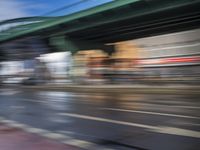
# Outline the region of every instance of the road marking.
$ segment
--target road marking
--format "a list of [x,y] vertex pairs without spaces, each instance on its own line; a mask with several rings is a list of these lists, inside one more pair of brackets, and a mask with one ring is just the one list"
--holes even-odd
[[81,145],[81,148],[90,149],[92,148],[90,147],[95,147],[95,145],[94,145],[90,142],[85,141],[81,140],[73,139],[69,139],[71,140],[64,141],[63,143],[71,145]]
[[185,129],[169,127],[161,126],[154,126],[143,124],[134,123],[130,122],[121,121],[109,119],[104,118],[96,117],[85,115],[70,113],[60,113],[60,115],[71,117],[82,119],[84,119],[98,121],[104,122],[117,124],[131,126],[136,127],[143,128],[149,131],[160,133],[162,133],[174,135],[184,136],[196,138],[200,138],[200,132],[198,131],[189,130]]
[[183,123],[182,121],[181,125],[185,125],[194,126],[199,126],[200,128],[200,124],[196,123],[191,123],[187,122],[189,123]]
[[29,99],[25,98],[19,98],[19,100],[31,102],[38,103],[46,102],[45,101],[37,99],[33,99],[27,98]]
[[198,106],[171,106],[173,107],[182,108],[195,109],[200,109],[200,107]]
[[58,140],[63,140],[66,139],[64,140],[70,139],[70,137],[63,134],[57,133],[50,133],[48,132],[42,135],[48,138]]
[[178,125],[191,126],[199,126],[200,128],[200,124],[198,123],[189,122],[185,121],[182,121],[175,119],[168,122],[174,125]]
[[179,108],[194,109],[200,109],[200,106],[190,106],[178,105],[174,105],[160,104],[147,103],[139,102],[130,102],[126,103],[128,102],[124,103],[128,106],[134,105],[146,107],[166,107],[173,108],[174,107]]
[[164,113],[153,112],[145,111],[130,110],[123,109],[111,108],[102,108],[100,109],[107,110],[117,111],[126,112],[140,113],[144,114],[159,115],[163,116],[176,117],[185,118],[196,119],[200,119],[200,117],[193,116],[181,115],[174,114]]
[[24,128],[25,131],[30,133],[39,134],[44,134],[48,133],[48,131],[43,129],[36,128],[30,127],[26,127],[28,128]]
[[[200,138],[200,133],[199,131],[195,131],[191,130],[178,128],[172,127],[161,127],[157,129],[156,128],[155,132],[168,134],[175,135],[184,136],[196,138]],[[153,129],[152,131],[154,131]]]
[[97,121],[99,121],[111,123],[121,124],[123,125],[134,126],[138,127],[151,129],[155,129],[156,127],[148,125],[141,124],[128,122],[121,121],[109,119],[104,118],[96,117],[85,115],[76,114],[70,113],[59,113],[59,115],[67,116],[76,118],[85,119]]
[[13,95],[21,92],[21,91],[13,89],[1,89],[0,91],[0,95]]
[[0,116],[0,122],[3,123],[8,126],[12,128],[17,128],[29,133],[33,133],[43,137],[51,139],[56,140],[61,143],[66,144],[77,147],[82,149],[86,149],[93,150],[93,149],[100,150],[112,150],[114,149],[103,147],[105,146],[98,145],[94,143],[87,141],[76,139],[70,136],[63,134],[57,133],[42,129],[38,128],[35,128],[25,124],[16,122],[16,121],[5,119],[5,118]]

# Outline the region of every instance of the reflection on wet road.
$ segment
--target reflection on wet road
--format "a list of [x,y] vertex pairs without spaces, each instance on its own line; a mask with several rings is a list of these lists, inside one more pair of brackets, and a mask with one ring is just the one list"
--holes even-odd
[[169,95],[127,94],[108,94],[86,93],[79,94],[75,93],[50,91],[38,91],[34,90],[30,91],[9,89],[1,89],[0,94],[0,116],[35,128],[47,130],[56,133],[82,140],[105,145],[114,149],[134,149],[169,150],[196,150],[200,145],[200,104],[198,96],[190,95]]

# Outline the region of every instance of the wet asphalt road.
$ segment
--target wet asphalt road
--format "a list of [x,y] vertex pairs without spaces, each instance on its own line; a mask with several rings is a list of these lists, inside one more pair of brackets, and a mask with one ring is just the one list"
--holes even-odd
[[123,150],[130,149],[165,150],[198,150],[200,146],[200,102],[199,96],[189,95],[161,95],[123,94],[119,93],[115,94],[92,93],[88,94],[81,93],[81,94],[65,92],[47,91],[13,89],[0,89],[0,115],[10,120],[14,120],[21,123],[29,125],[36,128],[45,129],[57,133],[65,134],[78,139],[89,141],[99,144],[105,145],[111,148]]

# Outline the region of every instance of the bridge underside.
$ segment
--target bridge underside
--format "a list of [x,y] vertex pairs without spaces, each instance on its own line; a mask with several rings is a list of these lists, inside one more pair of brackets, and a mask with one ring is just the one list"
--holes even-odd
[[[70,24],[63,24],[56,28],[51,29],[50,33],[59,32],[64,33],[68,37],[72,39],[80,40],[84,40],[105,43],[111,43],[126,40],[134,39],[149,36],[162,34],[181,31],[190,29],[199,28],[200,18],[200,3],[195,3],[188,5],[184,5],[184,3],[180,6],[176,7],[171,5],[157,2],[151,5],[143,1],[138,2],[133,5],[129,5],[123,8],[121,8],[116,12],[111,10],[102,14],[98,14],[93,16],[89,16],[79,21],[68,23]],[[113,21],[107,23],[106,20]],[[73,30],[76,26],[78,30]],[[164,5],[162,10],[161,5]],[[119,19],[114,20],[115,17]],[[99,17],[103,15],[103,18]],[[94,22],[94,17],[96,19]]]
[[[42,23],[36,24],[29,31],[0,41],[1,42],[6,42],[20,38],[27,37],[35,36],[39,36],[41,40],[45,42],[49,47],[53,48],[52,51],[62,51],[69,50],[73,52],[86,49],[103,49],[110,53],[113,51],[113,47],[106,44],[111,43],[127,40],[162,34],[181,31],[190,29],[199,28],[200,20],[200,0],[180,0],[176,1],[172,0],[165,1],[155,0],[135,0],[134,2],[125,4],[115,8],[109,9],[96,13],[90,13],[86,16],[80,14],[73,14],[80,17],[66,21],[65,19],[70,18],[70,16],[63,17]],[[120,3],[118,0],[112,3]]]

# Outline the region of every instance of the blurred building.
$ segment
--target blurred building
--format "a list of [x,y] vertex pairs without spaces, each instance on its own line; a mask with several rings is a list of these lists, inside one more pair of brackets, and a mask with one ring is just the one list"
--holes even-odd
[[200,29],[194,29],[196,30],[191,30],[187,31],[168,34],[157,36],[150,37],[134,40],[132,42],[137,44],[140,48],[140,57],[139,66],[149,72],[149,74],[157,76],[177,76],[182,77],[195,76],[199,76],[200,72],[200,39],[199,35],[200,33]]
[[90,82],[90,83],[95,81],[96,82],[103,82],[102,80],[104,79],[103,75],[106,67],[104,61],[108,58],[108,54],[101,50],[83,50],[85,51],[80,51],[76,53],[73,57],[73,63],[72,67],[71,74],[76,81],[82,79],[82,81],[87,82],[87,83]]

